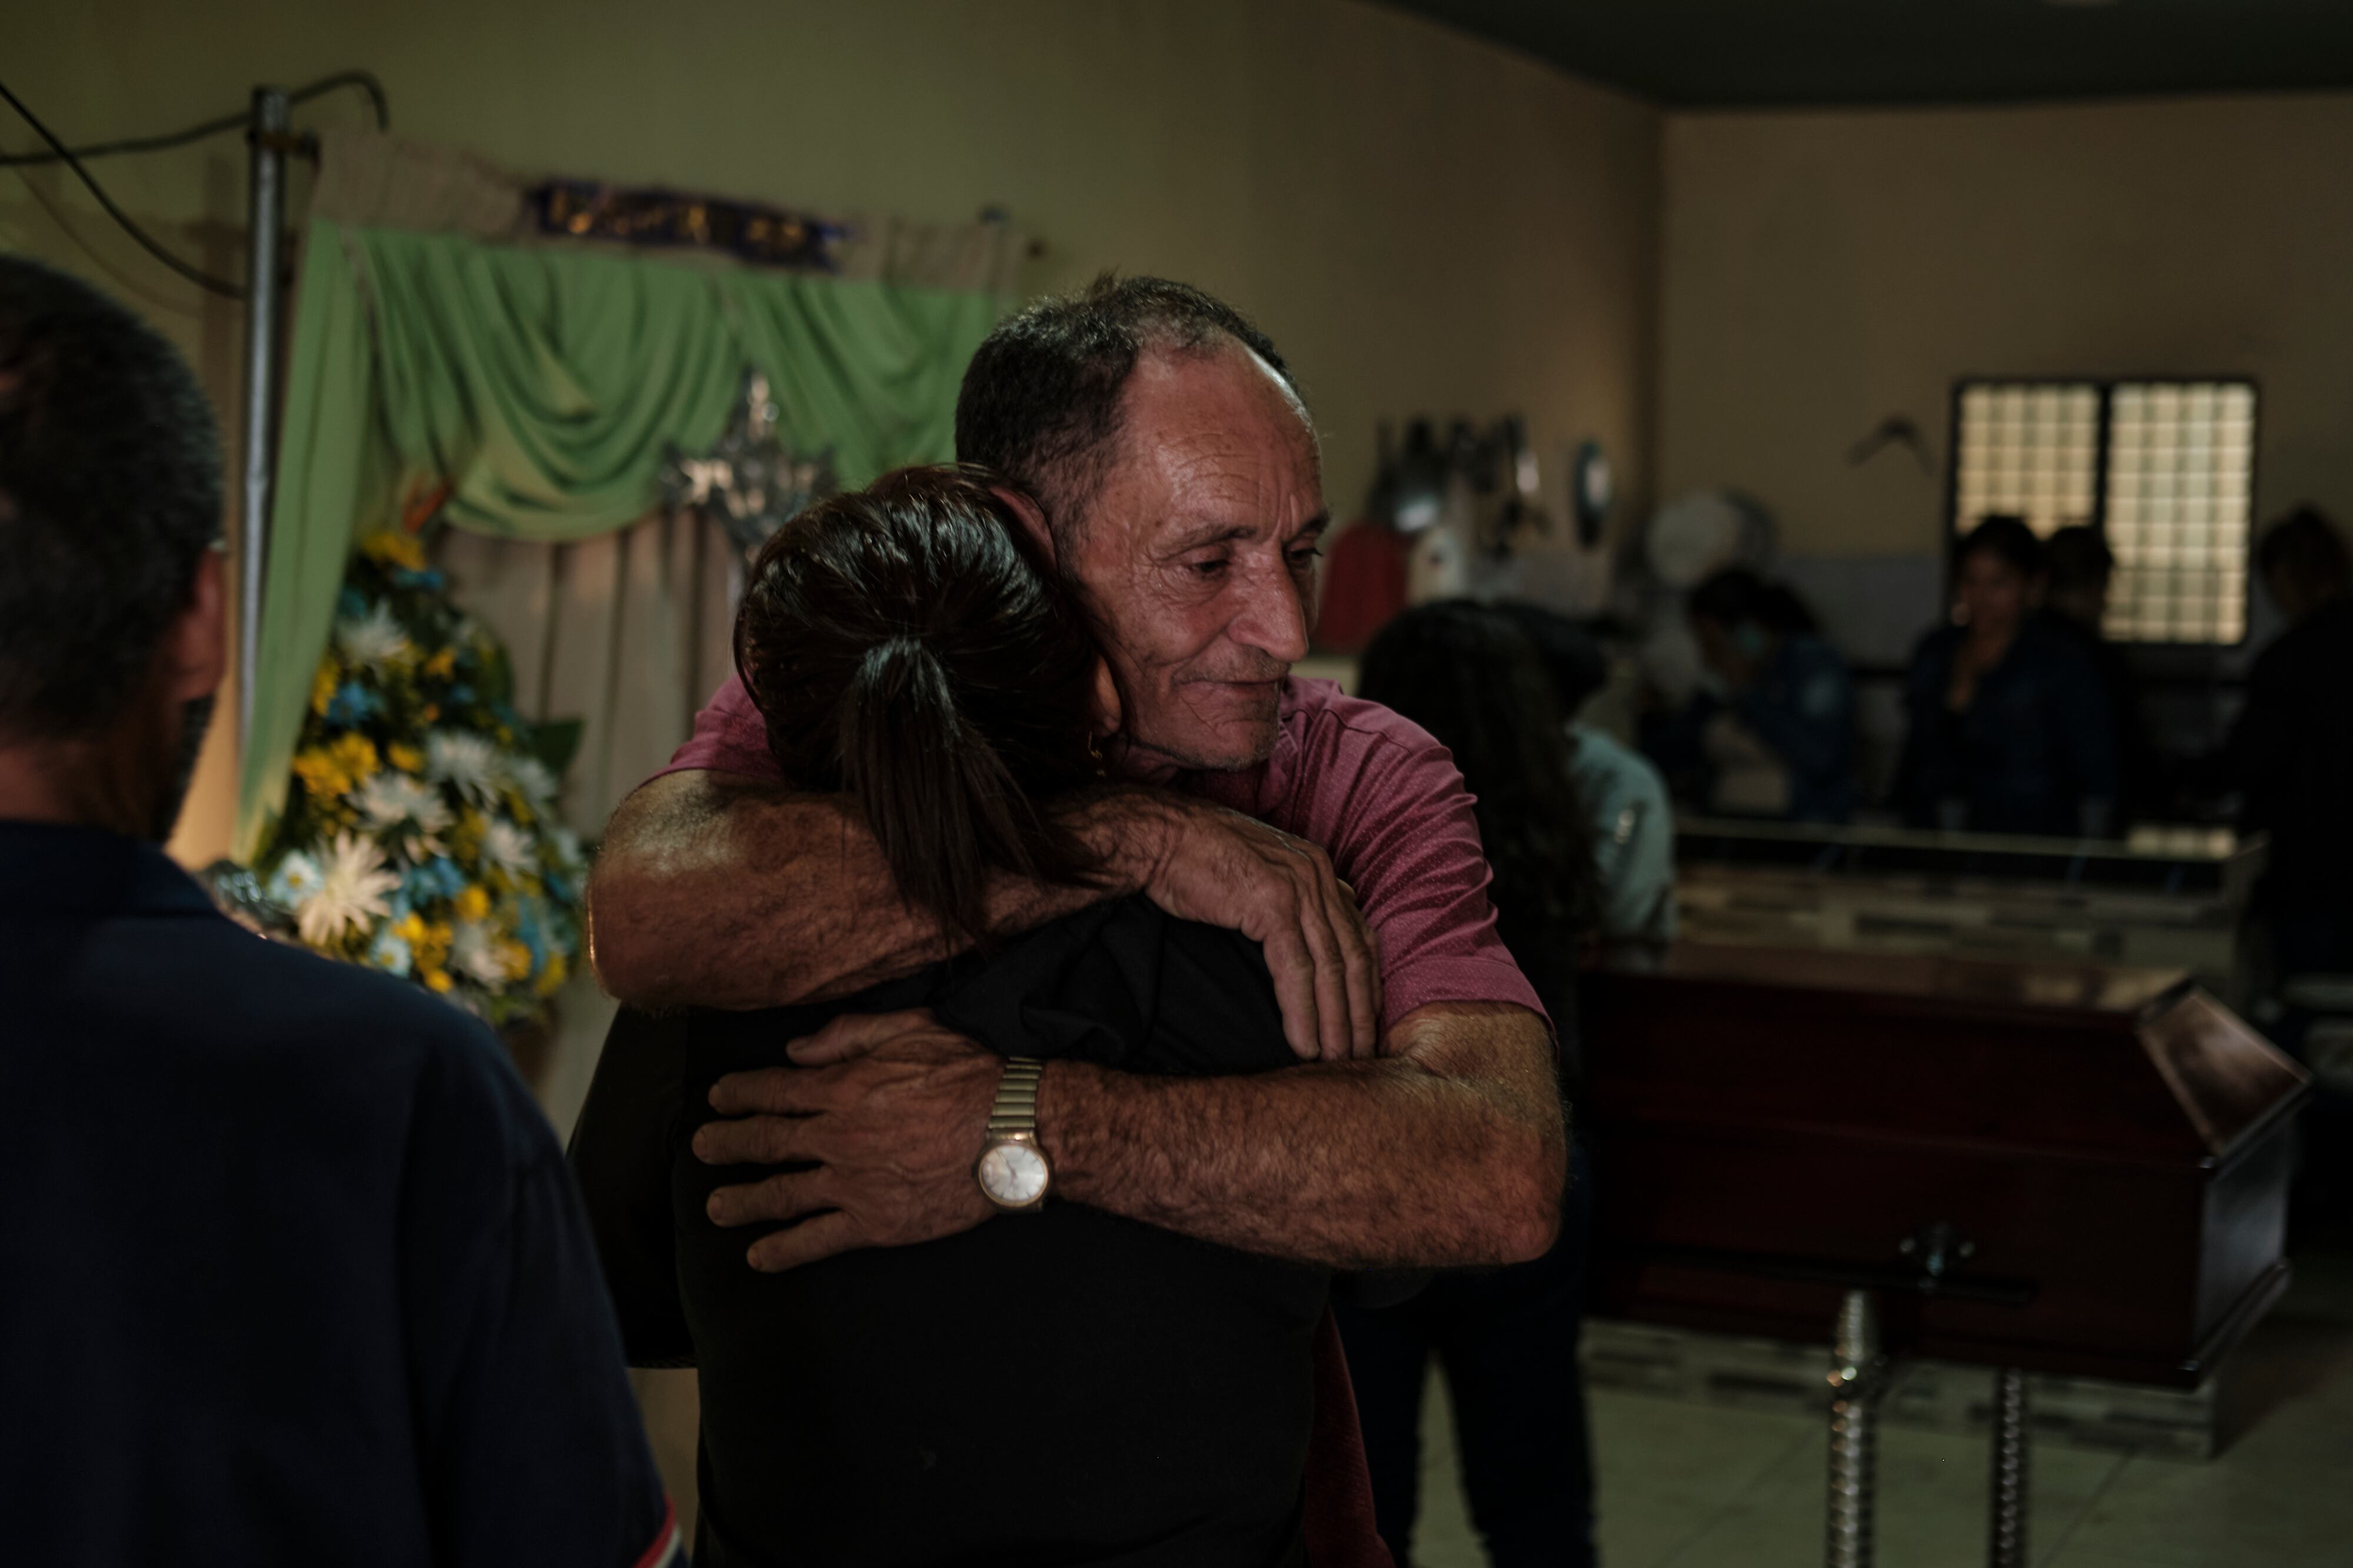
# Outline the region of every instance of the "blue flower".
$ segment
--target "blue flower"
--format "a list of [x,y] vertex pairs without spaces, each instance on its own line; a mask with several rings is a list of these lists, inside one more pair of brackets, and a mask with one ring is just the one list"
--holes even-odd
[[449,703],[461,706],[472,703],[476,698],[471,685],[464,683],[453,684],[448,693]]
[[541,900],[526,897],[518,901],[517,937],[532,953],[532,973],[536,974],[543,972],[546,966],[548,943],[543,921],[543,905]]
[[301,851],[291,851],[283,857],[273,872],[265,889],[269,899],[282,908],[291,910],[310,899],[323,885],[323,873],[314,858]]
[[357,588],[347,585],[342,590],[338,599],[336,615],[340,618],[356,620],[364,618],[368,614],[369,605],[367,599]]
[[466,885],[466,878],[455,862],[447,856],[439,856],[410,869],[404,879],[401,892],[414,904],[424,904],[454,898]]
[[411,968],[413,956],[408,944],[387,926],[377,936],[367,952],[367,962],[396,975],[406,975]]
[[443,573],[438,567],[420,570],[396,567],[392,574],[393,582],[398,587],[438,593],[444,589],[446,582]]
[[330,703],[324,718],[331,724],[344,727],[353,727],[382,711],[383,704],[380,696],[353,681],[347,680],[338,689]]

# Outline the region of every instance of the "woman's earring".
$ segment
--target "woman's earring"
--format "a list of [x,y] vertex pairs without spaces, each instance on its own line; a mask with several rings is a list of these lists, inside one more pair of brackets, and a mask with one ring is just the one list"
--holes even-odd
[[1095,771],[1099,773],[1103,773],[1104,768],[1104,760],[1102,747],[1101,737],[1091,733],[1087,740],[1087,747],[1088,754]]

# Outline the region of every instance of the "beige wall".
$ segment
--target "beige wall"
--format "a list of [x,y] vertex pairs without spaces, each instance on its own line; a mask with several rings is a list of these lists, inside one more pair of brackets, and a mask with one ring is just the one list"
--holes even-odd
[[[7,82],[71,142],[174,127],[241,104],[255,81],[295,83],[359,66],[384,79],[400,132],[479,152],[512,168],[655,182],[838,210],[869,208],[950,221],[1000,204],[1048,245],[1029,282],[1049,289],[1112,266],[1173,274],[1219,291],[1258,317],[1299,366],[1325,433],[1330,500],[1344,518],[1362,500],[1377,417],[1525,410],[1540,447],[1598,435],[1620,458],[1637,504],[1645,489],[1660,116],[1634,100],[1362,0],[992,0],[987,4],[746,0],[695,5],[472,3],[368,6],[247,0],[83,0],[79,5],[14,6],[0,29]],[[226,411],[233,405],[240,318],[141,258],[58,173],[0,179],[0,246],[45,255],[108,281],[188,346]],[[236,271],[244,203],[241,143],[226,136],[197,150],[98,165],[124,205],[217,270]],[[209,757],[178,849],[193,857],[226,842],[227,758]],[[341,94],[307,110],[318,122],[359,123],[361,100]],[[27,146],[29,133],[0,121],[0,147]]]
[[1846,450],[1890,412],[1910,414],[1945,458],[1951,381],[1964,374],[2240,373],[2261,382],[2257,506],[2266,516],[2306,499],[2353,520],[2353,95],[1997,110],[1674,115],[1666,126],[1657,466],[1660,494],[1721,483],[1750,489],[1778,514],[1785,547],[1802,553],[1862,554],[1933,551],[1941,534],[1945,488],[1897,451],[1850,468]]

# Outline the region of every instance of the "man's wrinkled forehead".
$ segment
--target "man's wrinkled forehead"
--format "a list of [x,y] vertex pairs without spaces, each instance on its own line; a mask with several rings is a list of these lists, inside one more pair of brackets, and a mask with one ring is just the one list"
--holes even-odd
[[1249,348],[1228,340],[1202,349],[1162,350],[1141,358],[1123,392],[1122,418],[1108,468],[1106,491],[1133,491],[1139,484],[1169,492],[1163,499],[1173,503],[1191,495],[1222,494],[1229,505],[1254,500],[1261,506],[1285,504],[1320,491],[1320,449],[1308,412],[1291,387]]

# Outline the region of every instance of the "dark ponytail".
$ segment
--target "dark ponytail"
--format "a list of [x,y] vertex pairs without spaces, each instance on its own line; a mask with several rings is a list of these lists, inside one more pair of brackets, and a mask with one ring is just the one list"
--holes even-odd
[[1093,857],[1043,808],[1048,798],[1094,778],[1090,702],[1098,655],[1078,609],[986,475],[948,468],[901,470],[863,491],[830,499],[794,520],[767,542],[751,568],[735,632],[736,667],[766,721],[771,750],[797,786],[849,795],[876,840],[902,898],[966,941],[985,938],[987,887],[993,874],[1084,886],[1097,868]]

